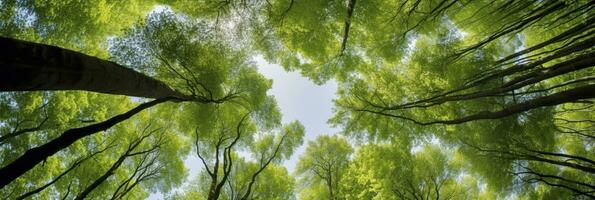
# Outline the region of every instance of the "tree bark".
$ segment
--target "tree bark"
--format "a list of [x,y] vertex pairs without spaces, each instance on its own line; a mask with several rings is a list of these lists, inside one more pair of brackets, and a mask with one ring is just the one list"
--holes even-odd
[[80,90],[111,94],[151,98],[174,97],[187,100],[188,96],[177,91],[160,81],[113,62],[58,47],[8,38],[0,37],[0,59],[0,91],[24,91],[57,90]]
[[8,184],[34,167],[39,163],[61,150],[66,148],[80,139],[98,132],[106,130],[119,123],[129,118],[143,110],[164,102],[174,99],[175,98],[161,98],[150,102],[144,103],[125,113],[113,117],[105,121],[91,125],[79,128],[70,129],[66,131],[59,137],[43,145],[30,149],[14,161],[6,166],[0,169],[0,189]]

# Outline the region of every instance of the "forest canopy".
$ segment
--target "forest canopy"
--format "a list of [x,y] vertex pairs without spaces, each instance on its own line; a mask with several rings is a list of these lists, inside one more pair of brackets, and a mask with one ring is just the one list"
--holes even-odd
[[[134,0],[125,1],[34,0],[0,0],[0,187],[1,199],[204,199],[208,200],[287,199],[375,199],[595,199],[595,1],[579,0],[235,0],[196,1]],[[308,138],[307,127],[299,121],[286,121],[271,88],[275,83],[260,73],[257,57],[286,70],[295,72],[317,84],[336,82],[338,86],[333,102],[333,116],[326,122],[340,131]],[[188,167],[188,159],[198,160]],[[190,168],[199,170],[194,174],[189,173]],[[289,162],[293,155],[299,159]]]

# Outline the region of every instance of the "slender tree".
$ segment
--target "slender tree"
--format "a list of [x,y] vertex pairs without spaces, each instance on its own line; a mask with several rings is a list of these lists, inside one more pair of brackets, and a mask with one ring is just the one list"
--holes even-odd
[[[275,135],[262,135],[259,140],[245,144],[246,141],[254,140],[255,133],[250,126],[253,125],[250,121],[250,113],[244,115],[233,129],[228,128],[224,123],[218,126],[216,131],[214,143],[209,147],[201,140],[199,129],[196,129],[196,138],[195,143],[196,153],[202,164],[207,176],[208,182],[208,186],[206,192],[207,199],[213,200],[218,199],[223,195],[233,199],[251,199],[254,193],[258,177],[270,166],[274,163],[287,157],[287,152],[292,152],[295,147],[299,144],[303,135],[303,127],[297,122],[292,123],[285,126]],[[237,150],[241,146],[247,146],[253,154],[256,154],[255,158],[257,161],[253,170],[249,171],[236,167],[237,163],[242,161],[237,154]],[[230,180],[241,174],[246,174],[246,179],[242,182],[232,184]],[[226,185],[235,188],[233,194],[224,194]],[[207,155],[205,152],[211,152]]]
[[156,153],[147,153],[143,155],[134,168],[131,175],[117,187],[112,196],[111,199],[121,199],[125,197],[130,191],[136,187],[142,182],[149,180],[158,178],[160,170],[165,166],[158,163],[157,164],[158,152]]
[[[138,156],[142,157],[141,160],[141,167],[144,160],[152,159],[151,164],[156,164],[155,160],[153,160],[157,158],[151,155],[159,151],[161,147],[164,143],[163,138],[163,134],[156,133],[163,130],[160,129],[162,128],[150,129],[150,124],[143,129],[143,132],[139,138],[137,138],[129,143],[124,153],[121,154],[116,161],[112,164],[108,170],[90,184],[85,187],[76,197],[77,200],[84,199],[94,190],[102,184],[120,168],[124,163],[126,159]],[[157,137],[154,142],[149,148],[142,148],[142,144],[151,136]],[[130,190],[135,186],[128,186],[118,195],[123,196]],[[113,198],[117,197],[120,187],[114,195]]]
[[57,176],[47,183],[40,187],[19,196],[20,197],[15,198],[19,200],[25,199],[30,196],[34,195],[42,191],[58,181],[64,177],[70,172],[74,170],[84,162],[92,158],[98,154],[102,153],[109,149],[113,147],[113,146],[114,145],[110,144],[105,147],[75,160],[69,167]]
[[305,180],[313,182],[312,185],[316,185],[313,183],[323,182],[324,185],[328,194],[328,199],[335,200],[341,198],[342,193],[341,182],[343,179],[349,162],[349,158],[353,150],[352,148],[346,140],[337,136],[323,136],[319,136],[315,141],[309,142],[305,154],[301,156],[298,164],[298,168],[297,172],[303,176]]
[[168,97],[166,98],[157,99],[140,105],[132,109],[127,112],[113,117],[105,121],[91,125],[79,128],[70,129],[64,132],[63,134],[47,143],[37,147],[28,150],[21,156],[9,164],[0,169],[0,176],[4,177],[0,181],[0,188],[5,186],[34,167],[41,162],[61,150],[68,147],[73,143],[85,137],[101,131],[104,131],[117,124],[152,106],[172,100],[174,98]]

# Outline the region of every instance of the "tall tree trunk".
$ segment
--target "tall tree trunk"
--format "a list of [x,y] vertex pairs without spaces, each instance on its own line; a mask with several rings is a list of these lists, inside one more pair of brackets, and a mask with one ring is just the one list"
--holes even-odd
[[27,150],[24,154],[8,165],[0,169],[0,189],[8,184],[34,167],[39,163],[61,150],[66,148],[80,139],[98,132],[106,130],[119,123],[129,118],[143,110],[164,102],[174,99],[168,97],[154,100],[150,102],[144,103],[132,109],[127,112],[113,117],[105,121],[91,125],[79,128],[70,129],[64,132],[63,134],[49,142],[40,146]]
[[151,98],[176,97],[182,99],[188,99],[186,95],[174,90],[160,81],[113,62],[101,59],[58,47],[8,38],[0,37],[0,84],[0,91],[29,91],[52,90],[81,90],[104,93]]

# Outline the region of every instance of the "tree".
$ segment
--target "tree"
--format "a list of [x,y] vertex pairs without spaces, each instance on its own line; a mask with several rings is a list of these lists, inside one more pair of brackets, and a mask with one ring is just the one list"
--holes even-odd
[[329,196],[322,195],[315,198],[342,199],[343,193],[344,192],[341,184],[345,176],[345,171],[349,163],[350,156],[353,150],[349,143],[346,140],[335,135],[331,136],[324,135],[319,137],[314,141],[309,141],[305,154],[301,156],[297,167],[297,174],[302,175],[304,181],[309,183],[309,185],[315,186],[321,184],[327,189],[323,192]]
[[[256,176],[258,179],[252,182],[252,177],[254,176],[255,172],[262,168],[260,163],[246,161],[242,159],[238,159],[235,168],[235,175],[231,176],[229,182],[225,188],[225,195],[229,199],[240,199],[245,196],[249,199],[278,199],[278,200],[295,198],[295,181],[293,176],[291,176],[285,167],[275,163],[271,163]],[[248,189],[247,186],[252,183],[252,187]]]
[[[98,1],[82,3],[74,1],[65,1],[58,3],[52,3],[44,1],[27,1],[17,2],[10,0],[4,5],[2,16],[12,23],[3,24],[0,28],[2,37],[2,47],[4,51],[9,52],[1,57],[3,74],[2,91],[49,90],[83,90],[152,98],[158,98],[170,96],[184,97],[185,95],[172,89],[158,81],[107,60],[99,59],[93,56],[104,58],[108,55],[100,46],[106,36],[116,33],[133,22],[138,17],[142,16],[144,11],[152,7],[153,3],[142,4],[129,2],[125,3]],[[43,44],[52,44],[86,53],[87,55],[57,47]],[[80,9],[75,16],[70,11],[76,8]],[[34,19],[21,16],[20,13],[27,14]],[[115,18],[121,23],[109,23]],[[21,38],[32,42],[27,42],[11,38]],[[120,72],[122,76],[113,76],[115,72]]]
[[[118,170],[125,160],[136,156],[141,157],[140,162],[135,169],[131,177],[124,182],[123,184],[119,185],[112,198],[122,197],[139,183],[138,181],[157,174],[161,166],[156,166],[156,168],[150,165],[155,165],[157,157],[156,155],[159,151],[160,146],[166,141],[163,141],[164,137],[160,136],[156,136],[157,138],[149,148],[141,150],[137,150],[143,142],[146,139],[160,131],[160,127],[152,130],[149,123],[143,130],[143,132],[140,137],[130,142],[127,146],[124,153],[120,155],[116,161],[109,168],[106,172],[83,189],[82,192],[77,195],[75,199],[84,199],[94,190],[104,182]],[[130,183],[131,179],[135,177],[137,173],[141,173],[140,176],[132,185],[127,185]]]
[[[122,123],[102,133],[95,134],[84,138],[51,157],[47,158],[43,165],[38,165],[6,187],[2,193],[8,195],[10,190],[10,196],[23,198],[27,195],[35,195],[39,198],[65,198],[70,195],[76,195],[83,192],[83,186],[90,185],[96,178],[106,174],[105,171],[118,161],[121,153],[126,151],[127,147],[145,136],[142,142],[138,144],[137,150],[153,149],[150,154],[140,154],[130,157],[122,162],[113,172],[106,181],[114,184],[100,184],[89,194],[89,198],[120,198],[126,196],[133,198],[146,198],[147,192],[156,190],[165,192],[170,188],[181,183],[185,173],[182,160],[187,151],[180,135],[171,133],[164,129],[158,129],[159,133],[141,135],[152,129],[134,130],[136,126],[152,121],[153,127],[168,126],[163,120],[150,119],[149,116],[157,115],[154,109],[149,113],[145,112],[141,113],[128,123]],[[102,149],[102,153],[96,153],[89,151],[94,148]],[[152,144],[159,144],[158,149],[151,148]],[[79,159],[76,158],[77,154],[81,155]],[[22,139],[18,136],[15,140]],[[89,155],[94,155],[91,160]],[[48,182],[44,181],[49,178]]]
[[0,24],[0,34],[5,37],[18,38],[39,43],[55,45],[105,59],[108,55],[103,45],[105,38],[114,35],[119,35],[124,28],[130,26],[134,21],[143,16],[154,7],[156,2],[152,1],[138,1],[120,2],[102,1],[84,2],[69,0],[59,2],[43,1],[29,1],[31,0],[19,1],[9,0],[1,5],[3,10],[2,15],[4,23]]
[[[573,149],[571,156],[578,156],[592,160],[592,156],[584,150],[593,143],[588,138],[588,123],[581,122],[578,131],[574,128],[557,131],[554,125],[564,121],[556,118],[574,121],[590,120],[590,116],[582,116],[576,119],[568,119],[568,114],[572,115],[584,112],[577,108],[592,106],[592,52],[590,4],[569,4],[560,1],[544,2],[509,2],[503,1],[481,2],[454,2],[447,9],[448,1],[432,3],[416,1],[401,1],[403,9],[410,9],[409,15],[397,15],[396,21],[421,22],[412,29],[392,29],[408,31],[396,42],[408,44],[404,49],[390,42],[392,48],[375,48],[366,40],[362,40],[362,46],[352,46],[365,62],[356,66],[355,72],[345,78],[341,73],[335,75],[341,81],[336,115],[330,122],[344,128],[345,134],[361,139],[378,142],[396,138],[407,141],[422,137],[434,136],[450,143],[466,146],[460,138],[471,144],[497,151],[516,152],[526,148],[543,152],[558,153]],[[472,148],[461,152],[472,166],[469,170],[482,175],[490,191],[498,195],[521,191],[531,198],[559,197],[575,195],[556,186],[541,182],[538,189],[530,188],[537,181],[514,175],[526,160],[518,154],[507,159],[491,159],[485,156],[474,155],[477,149]],[[574,181],[576,177],[589,177],[579,182],[588,182],[592,176],[587,171],[569,170],[557,171]],[[530,161],[534,172],[550,175],[557,174],[549,164]],[[370,28],[364,31],[391,36],[381,31],[385,27],[393,28],[400,24],[390,23],[380,28]],[[356,34],[351,29],[349,43],[353,44],[358,42]],[[395,49],[401,53],[381,55],[378,51]],[[372,22],[373,18],[368,18],[360,24],[381,24]],[[574,108],[562,113],[557,112],[566,107]],[[573,133],[572,142],[563,138]],[[358,4],[355,17],[363,4]],[[548,155],[548,159],[559,159]],[[438,10],[443,14],[434,15]]]
[[[491,163],[506,163],[498,167],[504,170],[498,173],[512,178],[521,183],[531,184],[551,188],[545,191],[531,188],[527,188],[527,196],[534,198],[548,197],[559,198],[570,195],[589,197],[589,192],[592,187],[593,171],[592,167],[593,155],[588,149],[592,142],[591,129],[592,106],[566,106],[549,114],[553,115],[543,115],[530,116],[525,123],[530,124],[536,124],[540,121],[546,121],[550,126],[538,126],[540,130],[527,125],[512,136],[508,136],[504,139],[490,143],[482,142],[483,137],[461,137],[460,139],[463,144],[462,148],[470,158],[486,161],[488,157]],[[535,134],[535,130],[539,130],[539,134]]]
[[0,139],[0,145],[7,144],[13,138],[29,133],[41,130],[47,128],[49,119],[47,106],[49,102],[40,105],[33,109],[15,110],[6,109],[2,109],[2,111],[9,115],[11,114],[15,114],[13,118],[7,120],[3,123],[11,123],[10,127],[13,127],[12,130],[7,130],[1,134]]
[[[3,93],[0,102],[0,107],[2,115],[0,121],[4,122],[1,128],[5,133],[16,128],[20,123],[21,127],[36,126],[45,120],[41,129],[5,139],[0,147],[0,161],[3,168],[24,154],[27,150],[44,145],[50,140],[57,138],[65,131],[73,127],[89,126],[90,121],[102,121],[115,115],[123,113],[134,107],[134,104],[125,97],[116,97],[92,93],[54,92],[50,93],[32,92],[30,93]],[[94,140],[102,137],[104,133],[100,132],[72,145],[44,160],[43,165],[38,165],[30,171],[5,188],[0,193],[7,194],[11,192],[15,195],[23,194],[39,187],[52,179],[52,176],[57,176],[79,157],[83,157],[91,153],[91,149],[100,149],[102,142]],[[112,101],[121,102],[118,104],[108,103]],[[83,140],[85,148],[80,148]],[[67,180],[72,177],[66,174]]]
[[47,183],[40,187],[26,193],[15,198],[21,200],[38,193],[42,191],[58,181],[65,176],[70,172],[75,169],[80,165],[87,160],[92,158],[96,155],[101,153],[113,147],[113,145],[109,145],[104,148],[91,153],[91,154],[85,156],[77,159],[71,164],[69,168],[68,168],[63,172]]
[[247,185],[239,188],[238,192],[244,192],[240,199],[242,200],[253,199],[260,195],[255,191],[257,179],[269,166],[281,161],[289,158],[293,153],[294,149],[302,144],[304,133],[304,128],[298,120],[281,127],[278,134],[265,134],[251,146],[251,152],[258,155],[253,157],[256,161],[257,167],[255,171],[251,172],[250,179]]
[[131,117],[138,112],[169,100],[167,97],[142,104],[127,112],[113,117],[103,122],[79,128],[67,130],[59,137],[43,145],[28,150],[21,156],[8,165],[1,168],[0,173],[4,177],[0,183],[0,187],[3,187],[29,170],[50,156],[74,143],[82,138],[101,131],[104,131],[120,122],[125,120]]
[[0,45],[5,53],[0,58],[3,66],[1,71],[3,81],[0,87],[0,91],[28,91],[75,90],[80,90],[149,98],[156,98],[175,97],[181,99],[189,99],[189,96],[174,90],[165,84],[159,81],[128,68],[109,61],[100,59],[72,51],[53,46],[39,44],[8,38],[0,38]]
[[[296,147],[300,145],[304,134],[304,127],[296,121],[279,128],[280,121],[277,108],[272,97],[268,97],[259,107],[241,116],[235,115],[242,108],[233,106],[222,106],[213,110],[212,119],[202,126],[197,127],[195,131],[195,144],[196,154],[200,160],[204,171],[201,179],[204,183],[198,186],[207,199],[252,199],[259,193],[254,191],[258,184],[258,177],[265,173],[268,167],[288,158]],[[249,155],[241,156],[240,152]]]
[[478,187],[482,179],[475,178],[466,168],[460,157],[447,155],[456,155],[456,151],[445,146],[427,141],[408,149],[393,143],[377,145],[366,145],[361,148],[350,167],[345,185],[350,191],[350,198],[391,199],[472,199],[485,198]]

